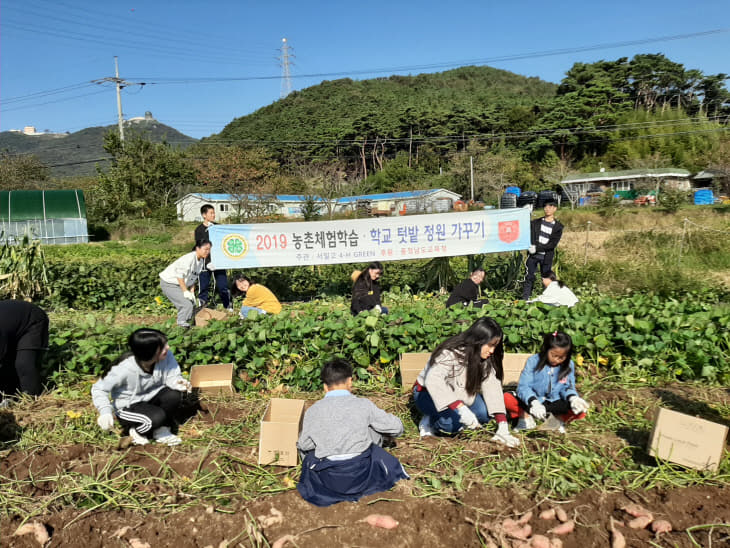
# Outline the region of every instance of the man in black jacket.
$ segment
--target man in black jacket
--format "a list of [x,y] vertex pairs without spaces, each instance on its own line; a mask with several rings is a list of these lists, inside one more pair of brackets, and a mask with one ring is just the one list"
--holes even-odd
[[523,300],[528,300],[531,295],[535,279],[535,273],[539,264],[543,277],[552,271],[554,252],[561,238],[563,230],[563,225],[553,217],[558,207],[556,202],[551,201],[544,204],[544,217],[531,221],[531,244],[528,258],[526,262],[526,276],[523,288]]
[[471,273],[470,277],[462,282],[453,289],[446,303],[446,308],[458,304],[465,306],[471,305],[476,308],[480,308],[488,302],[486,299],[479,299],[479,289],[480,285],[483,281],[485,276],[485,271],[481,268],[477,268]]
[[[210,262],[210,255],[206,260],[206,268],[200,273],[199,280],[200,287],[198,296],[201,308],[205,307],[209,298],[209,290],[212,274],[215,278],[217,291],[220,295],[223,307],[232,312],[231,303],[231,296],[228,288],[227,275],[226,270],[214,269]],[[209,226],[215,224],[215,208],[210,204],[204,204],[201,208],[201,215],[204,221],[194,230],[194,237],[196,242],[203,240],[209,240],[208,230]]]

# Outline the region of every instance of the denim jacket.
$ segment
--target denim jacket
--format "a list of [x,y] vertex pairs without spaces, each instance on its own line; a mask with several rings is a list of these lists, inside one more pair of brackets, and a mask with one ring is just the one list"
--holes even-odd
[[534,398],[542,403],[548,401],[568,400],[571,396],[578,396],[575,386],[575,367],[572,359],[569,365],[569,373],[564,379],[558,380],[560,367],[552,367],[547,363],[540,372],[535,370],[539,361],[539,354],[534,354],[528,359],[521,373],[517,388],[517,395],[519,399],[529,405]]

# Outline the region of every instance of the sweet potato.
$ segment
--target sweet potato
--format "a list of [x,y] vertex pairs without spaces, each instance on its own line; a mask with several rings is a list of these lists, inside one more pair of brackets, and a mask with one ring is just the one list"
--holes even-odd
[[561,539],[557,538],[552,538],[550,541],[550,548],[563,548],[563,543]]
[[514,538],[522,540],[527,540],[530,536],[532,529],[529,524],[521,525],[513,519],[507,518],[502,523],[502,529],[505,534]]
[[390,516],[388,515],[372,514],[361,520],[374,527],[378,527],[386,529],[393,529],[398,527],[399,522]]
[[288,534],[276,540],[271,546],[271,548],[283,548],[286,544],[290,542],[294,545],[296,537],[294,535]]
[[626,541],[623,534],[615,529],[615,523],[613,517],[610,517],[610,529],[612,540],[611,548],[626,548]]
[[520,518],[517,522],[520,525],[524,525],[528,523],[531,519],[533,515],[532,511],[529,511]]
[[556,514],[556,510],[554,508],[550,508],[541,512],[538,517],[543,520],[551,520],[555,519]]
[[651,515],[647,516],[640,516],[635,518],[628,523],[628,527],[635,529],[643,529],[652,522],[653,519]]
[[634,517],[649,516],[653,515],[647,510],[638,504],[630,503],[620,508],[630,515]]
[[551,548],[550,541],[548,537],[541,535],[534,535],[531,539],[530,544],[531,548]]
[[559,507],[558,506],[555,510],[555,514],[558,520],[564,523],[568,521],[568,516],[566,512],[563,508]]
[[549,530],[548,533],[559,535],[565,535],[570,533],[574,531],[575,526],[575,522],[573,520],[569,520]]
[[666,520],[654,520],[651,525],[651,529],[654,533],[658,534],[667,533],[672,531],[672,526],[670,522]]
[[36,522],[27,523],[19,527],[15,532],[13,536],[20,536],[32,533],[35,537],[36,541],[43,547],[50,539],[50,536],[46,527],[43,523]]

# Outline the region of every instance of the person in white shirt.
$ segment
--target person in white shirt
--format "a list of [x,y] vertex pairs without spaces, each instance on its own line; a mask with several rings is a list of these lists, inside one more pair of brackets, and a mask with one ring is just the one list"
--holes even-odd
[[192,290],[198,280],[200,273],[205,267],[205,259],[210,255],[211,242],[205,238],[197,241],[194,250],[180,257],[159,274],[161,280],[160,285],[163,294],[171,301],[178,311],[177,318],[177,324],[182,327],[188,328],[193,315],[196,298]]
[[542,281],[545,288],[544,292],[537,298],[532,300],[527,301],[528,303],[539,302],[554,306],[564,306],[571,307],[580,301],[576,296],[562,281],[558,280],[556,274],[552,271],[542,276]]

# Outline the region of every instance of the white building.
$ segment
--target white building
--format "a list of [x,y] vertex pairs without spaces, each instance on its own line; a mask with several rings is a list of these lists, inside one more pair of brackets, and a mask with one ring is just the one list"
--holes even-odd
[[201,221],[200,209],[203,204],[212,204],[216,211],[216,218],[220,222],[236,214],[241,207],[250,211],[255,209],[258,215],[279,215],[286,218],[302,218],[302,204],[311,199],[320,204],[319,213],[324,216],[331,211],[339,214],[360,211],[362,216],[384,216],[451,211],[454,203],[462,197],[458,194],[445,189],[422,190],[345,197],[328,200],[317,196],[293,195],[259,196],[251,195],[243,196],[219,193],[195,193],[187,194],[176,202],[178,218],[184,221]]

